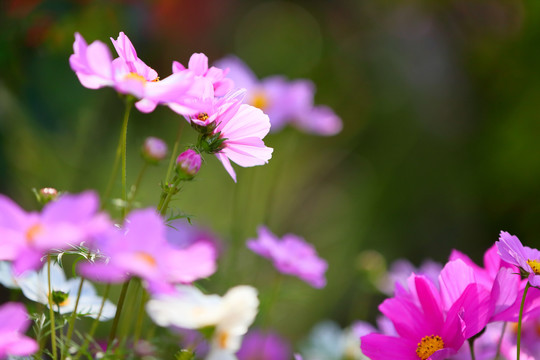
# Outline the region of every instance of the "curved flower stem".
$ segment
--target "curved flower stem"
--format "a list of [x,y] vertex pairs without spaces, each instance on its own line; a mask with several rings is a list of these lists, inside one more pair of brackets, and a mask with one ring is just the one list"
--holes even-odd
[[[77,294],[75,305],[71,316],[69,321],[69,325],[68,332],[67,332],[65,344],[68,348],[69,349],[72,336],[77,313],[78,306],[83,286],[85,278],[81,276],[81,278],[78,289]],[[62,353],[61,359],[64,360],[66,355],[66,351],[63,350]]]
[[516,360],[520,360],[520,355],[521,335],[522,320],[523,316],[524,306],[526,298],[527,292],[530,286],[531,286],[529,282],[527,282],[526,287],[525,287],[520,308],[518,323],[517,334],[517,351]]
[[47,255],[47,267],[48,289],[48,300],[50,319],[51,341],[53,360],[57,359],[56,336],[55,323],[55,319],[53,305],[53,291],[51,285],[51,259],[50,255]]
[[134,337],[134,344],[136,345],[140,338],[142,327],[143,320],[144,316],[145,305],[148,299],[148,294],[142,286],[141,289],[141,297],[139,311],[135,328]]
[[111,285],[107,284],[105,288],[105,289],[100,307],[99,311],[96,318],[95,318],[83,344],[77,353],[74,359],[74,360],[78,360],[81,355],[87,348],[89,344],[90,340],[93,336],[99,324],[99,320],[101,316],[106,300],[108,296]]
[[165,180],[167,186],[167,182],[168,183],[172,173],[172,171],[174,167],[175,160],[178,154],[177,155],[181,135],[184,124],[183,122],[180,122],[178,129],[176,138],[175,143],[172,150],[167,173]]
[[116,311],[108,341],[108,347],[109,349],[116,335],[116,331],[118,326],[119,319],[121,315],[122,309],[124,303],[128,288],[131,279],[124,283],[120,294]]
[[495,358],[496,360],[499,359],[500,355],[503,338],[506,330],[507,324],[507,322],[504,322],[501,333],[500,338],[498,342],[496,355]]

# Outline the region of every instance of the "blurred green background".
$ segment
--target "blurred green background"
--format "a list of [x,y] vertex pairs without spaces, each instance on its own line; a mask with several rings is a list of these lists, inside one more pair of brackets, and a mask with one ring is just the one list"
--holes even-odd
[[[192,52],[205,52],[211,61],[232,53],[242,58],[261,77],[275,74],[312,79],[317,85],[316,103],[330,105],[345,121],[342,134],[327,138],[303,134],[293,128],[266,137],[265,143],[276,150],[268,166],[238,170],[238,184],[234,184],[218,161],[209,155],[197,180],[187,185],[173,206],[194,215],[194,220],[220,233],[228,249],[238,246],[233,259],[223,259],[224,272],[207,285],[222,293],[227,285],[251,283],[269,293],[276,274],[269,262],[242,248],[246,238],[254,236],[258,225],[265,222],[278,236],[291,231],[306,238],[330,264],[327,288],[318,291],[294,278],[285,278],[280,298],[271,312],[270,323],[292,339],[302,336],[318,319],[331,318],[345,325],[356,319],[374,319],[381,297],[372,282],[384,265],[403,256],[418,265],[425,257],[444,262],[454,247],[478,260],[503,229],[518,235],[527,245],[539,247],[540,183],[540,2],[515,0],[372,1],[368,0],[242,1],[238,0],[76,1],[6,0],[1,3],[0,30],[0,191],[29,209],[37,208],[30,189],[51,186],[76,193],[90,188],[103,192],[112,166],[124,105],[112,89],[89,90],[81,86],[68,64],[75,32],[79,32],[90,42],[97,39],[106,42],[123,30],[132,40],[140,58],[164,76],[170,73],[172,59],[186,64]],[[167,108],[159,108],[150,115],[133,111],[128,134],[128,182],[133,183],[142,163],[138,152],[146,136],[162,137],[172,147],[178,123],[185,121]],[[138,201],[143,206],[155,205],[159,196],[159,182],[167,170],[164,163],[145,177]],[[197,135],[186,126],[183,133],[183,145],[194,141]]]

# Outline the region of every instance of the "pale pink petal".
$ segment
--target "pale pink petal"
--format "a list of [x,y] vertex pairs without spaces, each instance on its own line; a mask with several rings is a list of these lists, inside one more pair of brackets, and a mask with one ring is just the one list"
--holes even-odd
[[236,181],[236,174],[228,158],[223,152],[220,152],[215,154],[217,158],[221,161],[226,170],[232,178],[235,183]]
[[190,58],[188,65],[189,70],[193,71],[196,75],[200,76],[204,76],[205,74],[208,70],[208,60],[207,56],[202,53],[194,53]]

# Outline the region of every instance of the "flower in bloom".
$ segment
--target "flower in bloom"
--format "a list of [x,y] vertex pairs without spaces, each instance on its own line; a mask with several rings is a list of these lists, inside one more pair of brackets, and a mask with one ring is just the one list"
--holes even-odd
[[[425,277],[413,275],[409,278],[408,291],[398,286],[395,297],[385,300],[379,307],[382,313],[392,321],[398,336],[390,336],[379,334],[370,334],[361,338],[361,347],[363,354],[372,360],[384,360],[397,359],[410,360],[427,359],[436,360],[445,359],[457,353],[466,339],[475,335],[485,327],[487,320],[486,312],[489,307],[489,302],[476,284],[468,285],[448,308],[444,305],[443,297],[434,284]],[[441,288],[446,287],[450,290],[450,286],[441,284]],[[446,299],[453,298],[447,294]],[[455,274],[456,278],[462,275]]]
[[272,126],[272,132],[278,131],[289,123],[306,132],[321,135],[334,135],[340,132],[342,128],[342,121],[328,106],[314,106],[314,100],[315,86],[311,81],[302,79],[290,81],[281,76],[272,76],[259,80],[247,65],[236,57],[230,56],[217,62],[218,67],[230,69],[228,75],[234,81],[236,86],[247,89],[246,103],[259,108],[269,115]]
[[289,360],[291,357],[291,349],[289,343],[278,334],[273,332],[265,332],[258,330],[254,330],[247,333],[237,354],[238,360]]
[[[51,264],[51,288],[54,299],[54,294],[60,294],[61,300],[53,307],[57,308],[60,314],[72,313],[75,309],[77,294],[81,279],[76,277],[67,280],[63,270],[57,263]],[[42,304],[49,305],[48,269],[45,265],[39,272],[30,271],[17,278],[17,283],[21,289],[25,297],[31,300]],[[103,298],[97,295],[96,291],[90,282],[86,281],[83,284],[77,307],[77,314],[83,315],[96,318],[100,310]],[[105,321],[114,317],[116,310],[116,306],[106,299],[99,319]]]
[[510,264],[517,266],[522,272],[525,277],[527,277],[530,284],[535,287],[540,287],[540,251],[523,245],[517,237],[504,231],[501,231],[499,239],[496,243],[498,250],[498,252],[502,260]]
[[262,140],[270,130],[270,120],[260,109],[241,103],[245,92],[241,90],[230,94],[223,98],[215,100],[210,111],[198,114],[196,118],[192,118],[191,122],[199,126],[211,126],[211,133],[205,136],[207,151],[216,155],[236,183],[236,174],[230,163],[231,160],[242,167],[248,167],[266,164],[271,157],[273,149],[266,146]]
[[214,327],[209,353],[205,359],[209,360],[234,359],[233,354],[239,350],[243,337],[254,320],[258,310],[259,302],[256,289],[249,286],[237,286],[232,288],[222,297],[215,295],[206,295],[196,288],[187,286],[177,286],[178,293],[174,295],[163,295],[150,300],[146,305],[147,312],[154,322],[160,326],[175,326],[190,329],[197,329],[205,327]]
[[152,209],[133,211],[127,218],[125,228],[111,231],[107,234],[97,239],[94,246],[102,254],[109,259],[105,262],[83,263],[79,265],[79,272],[85,276],[98,281],[107,282],[122,282],[133,276],[138,277],[146,281],[150,290],[154,292],[165,292],[174,290],[172,284],[181,283],[190,283],[198,279],[209,276],[215,272],[216,266],[216,255],[213,247],[206,244],[196,244],[182,249],[178,248],[167,242],[166,227],[162,218]]
[[98,213],[99,203],[97,195],[93,192],[88,191],[77,195],[64,194],[55,201],[48,203],[40,213],[34,212],[27,213],[7,197],[0,195],[0,247],[0,260],[13,261],[15,273],[20,274],[27,270],[41,267],[41,258],[52,250],[59,250],[68,248],[72,245],[78,245],[83,242],[91,240],[112,226],[106,214]]
[[11,302],[9,302],[0,306],[0,359],[4,359],[8,356],[26,356],[35,353],[39,348],[36,341],[24,335],[25,332],[31,324],[31,321],[23,304]]
[[207,80],[212,86],[214,96],[220,97],[225,95],[234,88],[234,83],[232,79],[226,77],[229,70],[223,70],[214,66],[209,68],[208,63],[208,57],[202,53],[194,53],[190,58],[188,64],[188,68],[186,68],[180,63],[176,61],[173,62],[173,73],[186,72],[190,72],[196,76]]
[[139,101],[135,104],[139,111],[147,113],[153,111],[158,104],[177,103],[185,112],[196,111],[188,107],[198,95],[193,93],[194,81],[192,74],[186,73],[179,73],[173,74],[162,80],[159,79],[157,72],[138,58],[136,51],[129,38],[121,31],[117,39],[110,38],[119,56],[114,61],[108,47],[100,41],[95,41],[89,45],[79,33],[75,33],[74,52],[70,57],[70,65],[84,87],[92,89],[96,89],[107,86],[114,87],[118,92],[135,96]]
[[319,257],[314,247],[303,239],[293,234],[285,234],[281,240],[272,233],[266,227],[262,226],[258,230],[258,238],[248,240],[247,245],[249,249],[262,256],[272,260],[274,265],[278,271],[282,273],[296,276],[316,288],[323,288],[326,284],[325,273],[328,266],[327,262]]

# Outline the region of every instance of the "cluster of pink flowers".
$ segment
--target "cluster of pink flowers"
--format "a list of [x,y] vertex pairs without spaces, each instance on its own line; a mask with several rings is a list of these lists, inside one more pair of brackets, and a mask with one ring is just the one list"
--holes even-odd
[[[484,254],[484,267],[477,265],[467,256],[457,251],[453,251],[448,262],[442,269],[435,280],[430,276],[411,274],[404,286],[396,281],[394,296],[384,301],[379,308],[386,318],[383,323],[391,322],[393,326],[387,326],[379,333],[372,333],[361,338],[361,347],[363,354],[373,360],[402,359],[419,360],[432,360],[454,358],[469,359],[470,350],[465,341],[474,342],[474,349],[478,358],[486,359],[495,357],[497,352],[506,359],[514,359],[516,354],[515,338],[508,343],[509,337],[499,326],[497,340],[493,341],[495,325],[504,322],[515,322],[519,320],[521,306],[526,322],[537,322],[540,314],[540,290],[538,286],[540,251],[523,246],[518,238],[502,231],[499,241]],[[533,355],[535,351],[525,345],[520,350],[523,358]],[[524,293],[530,287],[523,302]],[[540,337],[536,336],[536,341],[540,341]]]
[[139,58],[135,49],[128,37],[122,31],[116,40],[110,38],[119,57],[113,59],[108,47],[100,41],[95,41],[89,45],[79,33],[75,34],[74,53],[70,58],[70,64],[83,86],[92,89],[104,87],[112,87],[120,93],[132,96],[138,100],[135,105],[141,112],[149,113],[153,111],[157,105],[165,105],[177,113],[185,117],[202,135],[198,151],[215,154],[236,182],[236,174],[230,163],[231,160],[241,166],[248,167],[266,164],[271,157],[273,149],[266,146],[262,140],[270,130],[270,121],[267,115],[255,107],[242,104],[245,90],[233,92],[234,82],[227,76],[228,70],[208,66],[208,59],[203,53],[196,53],[191,56],[187,68],[177,61],[173,62],[171,75],[161,79],[156,71],[147,65]]

